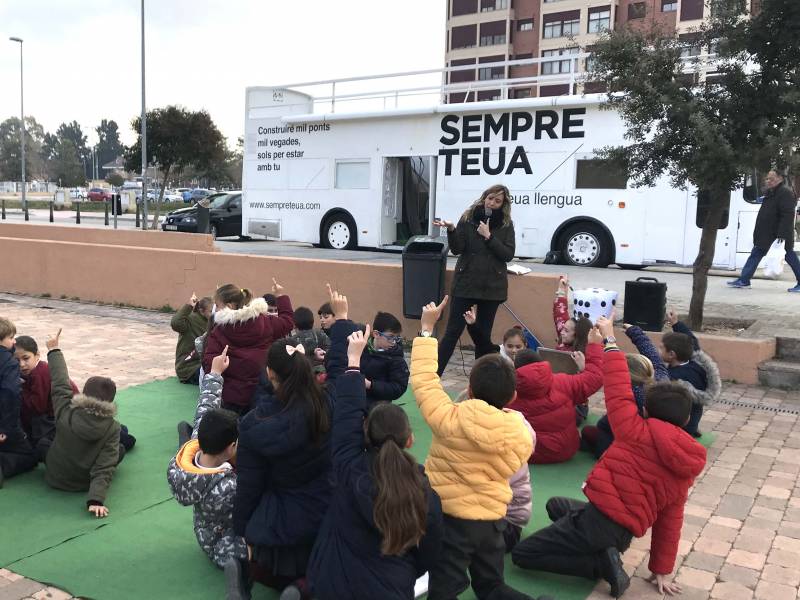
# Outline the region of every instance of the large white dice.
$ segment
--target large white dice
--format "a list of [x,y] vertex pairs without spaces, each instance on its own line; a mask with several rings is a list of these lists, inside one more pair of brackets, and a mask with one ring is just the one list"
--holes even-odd
[[583,317],[590,319],[595,324],[597,320],[600,316],[610,317],[612,311],[616,305],[618,296],[618,292],[599,288],[590,288],[573,291],[572,317],[576,319]]

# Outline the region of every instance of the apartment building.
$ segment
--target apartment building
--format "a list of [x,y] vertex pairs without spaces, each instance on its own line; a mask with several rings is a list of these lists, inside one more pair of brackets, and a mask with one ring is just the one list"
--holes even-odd
[[[704,0],[446,0],[448,7],[446,33],[446,66],[476,67],[450,72],[449,82],[463,84],[465,91],[449,94],[449,102],[500,99],[501,89],[492,89],[486,82],[495,79],[518,78],[523,80],[508,91],[509,97],[554,96],[578,92],[577,85],[570,82],[568,74],[577,67],[578,71],[586,71],[586,61],[569,57],[591,49],[593,41],[605,30],[623,26],[646,27],[656,25],[687,39],[693,38],[692,30],[700,25],[708,10]],[[510,66],[480,66],[502,61],[535,58],[553,58],[538,65]],[[687,49],[687,55],[700,54],[702,49],[698,46]],[[538,76],[552,76],[536,82],[524,80]],[[594,91],[590,82],[580,89]],[[471,89],[473,81],[477,89]]]

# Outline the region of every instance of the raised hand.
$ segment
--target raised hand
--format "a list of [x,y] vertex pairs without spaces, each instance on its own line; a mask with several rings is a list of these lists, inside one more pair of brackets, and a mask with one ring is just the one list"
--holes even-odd
[[569,279],[568,275],[562,275],[559,279],[559,284],[558,291],[567,294],[569,290]]
[[193,308],[196,307],[196,306],[198,302],[198,298],[194,292],[193,293],[189,301],[189,303]]
[[328,291],[330,300],[329,301],[333,311],[334,311],[334,315],[337,320],[346,320],[348,317],[348,311],[349,307],[347,297],[332,289],[330,283],[326,284]]
[[284,288],[273,276],[272,281],[272,292],[276,297],[281,296],[285,294]]
[[348,365],[352,367],[356,367],[360,365],[361,356],[367,345],[371,332],[371,328],[369,324],[367,324],[364,332],[357,330],[348,336],[348,346],[347,351],[348,361]]
[[477,305],[472,305],[469,310],[465,312],[463,316],[465,320],[468,325],[475,325],[477,318]]
[[593,327],[589,332],[588,337],[588,343],[593,343],[602,344],[603,336],[597,327]]
[[481,221],[477,229],[478,234],[485,238],[487,241],[491,236],[491,234],[489,226],[486,221]]
[[421,327],[422,331],[432,332],[443,311],[449,300],[449,296],[445,295],[441,303],[437,305],[432,302],[423,307],[421,319]]
[[48,336],[46,340],[46,346],[49,351],[59,348],[59,344],[60,336],[63,330],[60,328],[55,336]]
[[675,308],[670,307],[670,308],[667,312],[667,319],[666,317],[667,322],[670,326],[674,326],[678,321],[678,316],[674,309]]
[[603,316],[602,316],[597,319],[596,326],[604,338],[613,337],[614,333],[613,324],[612,320]]
[[222,375],[228,367],[230,363],[230,360],[227,354],[228,352],[228,346],[226,345],[221,354],[213,358],[210,373],[217,375]]

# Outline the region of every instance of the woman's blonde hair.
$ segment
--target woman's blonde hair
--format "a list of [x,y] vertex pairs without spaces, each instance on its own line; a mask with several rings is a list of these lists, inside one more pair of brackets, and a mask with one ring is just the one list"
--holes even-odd
[[646,385],[654,382],[654,367],[650,359],[643,355],[636,353],[626,353],[626,359],[631,379],[632,385]]
[[501,184],[497,184],[490,187],[483,192],[478,200],[475,201],[462,215],[461,219],[468,222],[472,217],[474,210],[478,207],[483,205],[485,198],[489,195],[502,191],[504,195],[504,200],[501,209],[503,213],[503,226],[507,226],[511,224],[511,195],[509,189],[505,186]]

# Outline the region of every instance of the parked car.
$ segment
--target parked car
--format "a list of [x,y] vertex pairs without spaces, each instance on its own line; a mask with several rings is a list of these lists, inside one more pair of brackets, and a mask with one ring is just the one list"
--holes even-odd
[[112,194],[109,189],[101,188],[91,188],[88,193],[87,198],[90,201],[110,201],[112,198]]
[[85,200],[87,197],[87,193],[85,189],[81,188],[72,188],[70,191],[70,198],[74,200]]
[[214,191],[202,188],[196,188],[191,190],[190,197],[190,202],[197,202],[211,195]]
[[181,197],[184,202],[188,202],[191,191],[191,188],[179,187],[181,188],[175,188],[174,192]]
[[[208,196],[209,204],[209,213],[210,233],[214,238],[232,236],[246,237],[241,235],[242,223],[242,197],[241,190],[227,193],[219,193]],[[197,205],[170,212],[166,217],[162,227],[163,231],[172,231],[197,233]]]

